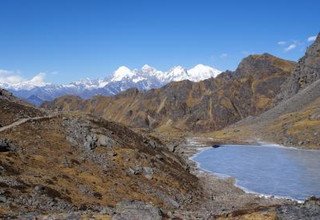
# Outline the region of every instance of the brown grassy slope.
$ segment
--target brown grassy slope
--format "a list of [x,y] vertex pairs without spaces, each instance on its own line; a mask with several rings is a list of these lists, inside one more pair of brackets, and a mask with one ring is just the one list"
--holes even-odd
[[40,111],[41,110],[36,109],[30,105],[16,98],[10,93],[5,90],[1,89],[0,90],[0,127],[10,124],[22,118],[41,116],[44,114]]
[[288,61],[277,58],[268,54],[261,55],[252,55],[243,60],[235,72],[226,72],[221,74],[215,79],[212,78],[196,83],[188,81],[176,82],[171,83],[159,89],[155,89],[145,92],[140,92],[134,89],[129,90],[114,97],[104,97],[98,96],[88,100],[82,100],[77,97],[68,96],[59,98],[49,103],[45,103],[43,107],[50,109],[81,111],[101,116],[109,120],[113,120],[131,126],[141,128],[154,128],[168,130],[174,128],[178,130],[200,131],[220,129],[250,115],[256,115],[272,107],[275,96],[278,94],[281,85],[290,74],[294,66],[293,62]]
[[[95,208],[109,205],[114,206],[117,202],[127,199],[133,199],[151,202],[160,207],[169,209],[176,206],[175,201],[182,205],[191,195],[197,195],[197,179],[186,171],[179,159],[164,149],[160,148],[158,143],[156,148],[149,140],[125,127],[114,123],[82,116],[61,116],[51,119],[45,119],[32,122],[28,122],[13,129],[0,133],[2,139],[8,139],[13,147],[10,151],[0,153],[1,176],[0,181],[2,194],[6,196],[7,203],[0,203],[0,210],[2,214],[22,212],[52,212],[61,211],[65,212],[69,210],[87,207]],[[99,136],[104,135],[111,140],[110,146],[98,146],[91,151],[85,145],[85,141],[89,134]],[[130,170],[138,167],[151,167],[154,173],[151,178],[147,178],[144,173],[133,174]]]
[[255,118],[248,118],[243,120],[235,125],[220,131],[214,133],[213,136],[224,141],[251,141],[262,140],[269,141],[291,146],[300,146],[314,148],[320,148],[319,130],[320,126],[320,111],[319,109],[320,99],[320,34],[316,40],[307,50],[304,56],[299,61],[292,74],[281,87],[281,90],[276,99],[284,99],[277,106]]
[[274,142],[290,146],[297,146],[320,149],[320,138],[319,134],[320,124],[320,80],[318,80],[302,91],[291,98],[281,103],[272,109],[255,118],[248,118],[243,120],[236,124],[219,131],[208,134],[221,142],[248,142],[265,141]]

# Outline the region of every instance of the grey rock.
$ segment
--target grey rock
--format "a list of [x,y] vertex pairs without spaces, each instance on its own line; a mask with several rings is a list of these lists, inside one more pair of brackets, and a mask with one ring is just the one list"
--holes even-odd
[[147,204],[143,202],[139,201],[124,201],[117,204],[115,210],[116,214],[111,218],[114,220],[143,220],[161,220],[162,218],[162,211],[158,208],[150,204]]
[[157,148],[157,143],[154,141],[151,140],[150,139],[149,144],[153,149]]
[[153,174],[154,172],[154,170],[150,167],[143,167],[143,170],[144,174]]
[[169,151],[174,152],[175,152],[178,146],[178,144],[170,144],[168,147]]
[[277,215],[278,219],[299,219],[312,220],[316,220],[320,219],[320,199],[319,199],[315,197],[311,197],[302,204],[290,205],[284,205],[277,208]]
[[154,170],[150,167],[143,167],[143,171],[144,175],[147,179],[151,180],[153,177]]
[[99,140],[97,140],[97,144],[98,146],[107,147],[113,147],[115,144],[115,142],[110,138],[104,135],[99,135],[97,139]]
[[98,139],[96,135],[94,134],[90,134],[86,136],[86,139],[84,145],[86,149],[91,150],[95,149],[97,146],[97,141]]
[[320,34],[315,41],[307,50],[305,56],[300,59],[293,72],[293,73],[285,82],[281,87],[281,91],[278,96],[278,100],[284,100],[289,98],[300,91],[319,79],[320,79],[320,52],[319,54],[320,48]]
[[106,215],[105,214],[111,215],[115,213],[114,212],[113,208],[112,208],[108,206],[105,207],[104,206],[100,212],[100,214]]
[[37,185],[34,187],[34,191],[37,193],[41,193],[40,194],[45,192],[45,187],[41,185]]
[[114,157],[118,155],[117,153],[112,150],[113,151],[109,151],[108,154],[109,156]]
[[162,160],[164,159],[163,155],[157,154],[156,157],[157,159]]
[[1,195],[0,196],[0,203],[6,203],[7,202],[7,198],[5,196]]
[[0,139],[0,152],[4,152],[13,151],[15,150],[15,147],[9,140],[5,139]]
[[139,167],[132,167],[134,168],[129,168],[129,170],[128,170],[130,174],[134,175],[138,175],[142,173],[143,172],[143,168]]

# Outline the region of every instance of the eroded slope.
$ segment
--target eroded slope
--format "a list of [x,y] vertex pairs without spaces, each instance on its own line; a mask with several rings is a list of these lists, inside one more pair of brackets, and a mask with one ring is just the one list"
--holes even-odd
[[87,100],[83,100],[77,97],[69,96],[59,98],[49,103],[44,103],[44,107],[50,109],[66,110],[87,112],[96,115],[137,128],[155,128],[161,131],[170,131],[172,127],[178,130],[200,131],[217,130],[245,118],[250,115],[257,115],[272,107],[276,96],[279,92],[282,84],[291,73],[295,64],[289,61],[283,60],[268,54],[261,55],[252,55],[243,60],[235,72],[227,72],[220,74],[217,78],[213,78],[196,83],[185,81],[171,83],[159,89],[155,89],[145,92],[140,92],[134,89],[129,90],[114,97],[104,97],[100,96]]

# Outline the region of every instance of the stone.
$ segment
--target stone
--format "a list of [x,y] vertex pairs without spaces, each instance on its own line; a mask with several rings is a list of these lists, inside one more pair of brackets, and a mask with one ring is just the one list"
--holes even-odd
[[143,173],[146,178],[150,180],[153,178],[154,170],[150,167],[143,167]]
[[6,203],[7,202],[7,198],[5,196],[1,195],[0,196],[0,203]]
[[14,147],[10,141],[6,139],[0,139],[0,152],[4,152],[13,151],[14,149]]
[[108,206],[105,207],[104,206],[100,212],[100,214],[106,215],[104,214],[112,215],[114,212],[113,208],[112,208]]
[[129,168],[129,173],[133,175],[138,175],[142,173],[143,171],[144,170],[140,167],[135,167],[133,168]]
[[115,208],[115,210],[116,214],[111,218],[114,220],[129,220],[134,219],[153,220],[161,220],[163,216],[162,211],[158,208],[150,204],[147,204],[141,201],[125,201],[118,203]]
[[168,147],[169,151],[174,152],[175,152],[178,146],[177,144],[170,144]]
[[112,157],[114,157],[118,155],[116,152],[112,151],[108,152],[108,155]]
[[156,158],[160,160],[164,160],[164,157],[162,155],[158,154],[157,153]]
[[37,185],[34,187],[34,191],[38,193],[44,193],[45,191],[45,187],[41,185]]
[[96,148],[97,146],[97,136],[94,134],[90,134],[86,136],[86,141],[85,139],[84,147],[89,150],[92,150]]
[[99,135],[97,139],[99,140],[97,140],[97,144],[98,146],[107,147],[113,147],[115,144],[113,140],[107,136],[103,135]]
[[155,141],[150,140],[149,143],[149,144],[153,149],[157,148],[157,145]]

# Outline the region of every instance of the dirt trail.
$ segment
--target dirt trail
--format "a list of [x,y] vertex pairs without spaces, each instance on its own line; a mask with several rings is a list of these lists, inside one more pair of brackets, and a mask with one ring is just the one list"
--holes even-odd
[[11,124],[0,128],[0,132],[6,131],[7,130],[13,128],[30,121],[35,121],[43,119],[50,119],[55,117],[58,115],[48,115],[50,116],[45,116],[29,118],[24,118],[14,122],[14,123]]

